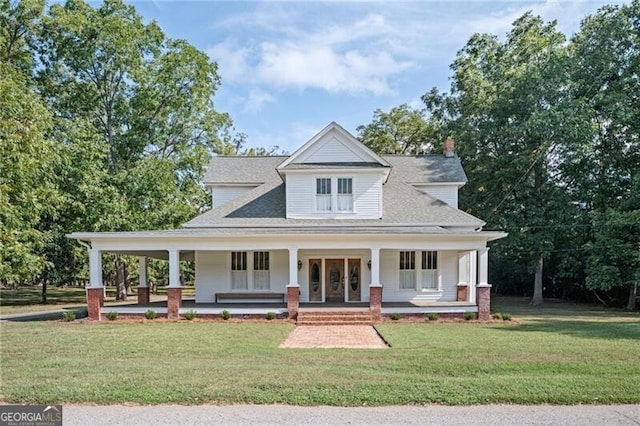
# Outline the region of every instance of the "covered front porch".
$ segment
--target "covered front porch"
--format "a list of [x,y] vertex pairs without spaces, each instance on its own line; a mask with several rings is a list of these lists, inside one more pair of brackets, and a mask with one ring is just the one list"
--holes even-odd
[[[198,317],[219,317],[222,312],[226,311],[234,317],[249,318],[263,318],[272,311],[278,317],[289,317],[288,307],[286,303],[196,303],[193,298],[182,299],[178,314],[178,318],[191,311],[195,312]],[[432,313],[455,316],[461,316],[467,312],[478,313],[478,306],[467,301],[457,302],[433,302],[420,301],[416,302],[381,302],[380,315],[385,316],[395,313],[406,315],[426,315]],[[141,317],[149,310],[155,311],[159,316],[168,317],[168,300],[143,303],[121,304],[101,307],[100,312],[103,317],[110,312],[114,312],[123,317]],[[371,312],[370,303],[299,303],[299,312]]]

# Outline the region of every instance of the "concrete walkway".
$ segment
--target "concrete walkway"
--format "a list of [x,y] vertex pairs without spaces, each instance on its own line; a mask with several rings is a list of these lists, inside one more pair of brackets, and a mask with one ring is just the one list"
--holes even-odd
[[283,348],[349,348],[380,349],[387,348],[387,345],[372,326],[358,325],[335,325],[331,326],[297,326],[280,346]]
[[71,311],[75,312],[77,320],[78,319],[87,317],[87,307],[78,307],[76,308],[64,308],[45,311],[40,311],[0,315],[0,321],[42,321],[62,319],[64,312]]

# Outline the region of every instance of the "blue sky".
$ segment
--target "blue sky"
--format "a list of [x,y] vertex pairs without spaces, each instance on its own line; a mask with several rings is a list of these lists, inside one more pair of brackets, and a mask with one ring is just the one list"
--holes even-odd
[[387,110],[402,103],[421,108],[420,96],[433,87],[445,90],[449,88],[450,66],[457,52],[476,31],[504,36],[513,21],[530,9],[545,20],[557,20],[558,28],[568,36],[578,30],[581,20],[605,4],[620,3],[613,1],[428,1],[392,2],[336,1],[332,2],[302,1],[288,2],[210,1],[129,1],[146,20],[155,19],[168,37],[186,39],[219,64],[222,85],[214,99],[217,110],[231,114],[236,131],[248,134],[247,146],[270,148],[276,146],[290,153],[294,151],[331,121],[336,121],[355,135],[357,126],[371,121],[375,109]]

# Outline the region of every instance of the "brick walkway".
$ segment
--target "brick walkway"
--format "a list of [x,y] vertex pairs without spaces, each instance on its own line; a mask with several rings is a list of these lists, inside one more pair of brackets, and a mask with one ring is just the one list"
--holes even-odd
[[388,347],[380,337],[372,326],[354,325],[340,325],[336,326],[297,326],[280,346],[283,348],[353,348],[380,349]]

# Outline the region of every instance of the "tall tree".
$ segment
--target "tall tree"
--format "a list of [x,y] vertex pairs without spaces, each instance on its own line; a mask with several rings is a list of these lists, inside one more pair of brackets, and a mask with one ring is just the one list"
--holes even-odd
[[640,0],[635,0],[625,6],[606,6],[585,20],[572,41],[571,48],[573,62],[572,85],[576,98],[586,99],[589,115],[586,124],[595,130],[593,137],[580,149],[569,153],[579,169],[575,186],[582,202],[591,210],[592,241],[588,246],[587,287],[594,290],[628,289],[627,308],[634,309],[637,295],[637,286],[640,281],[640,252],[638,227],[640,206],[640,103]]
[[374,113],[372,122],[366,125],[357,126],[358,137],[363,143],[376,152],[386,154],[421,154],[430,153],[439,142],[435,139],[436,133],[433,127],[425,118],[423,110],[412,108],[405,104],[393,108],[387,113],[378,108]]
[[552,252],[558,232],[574,213],[574,209],[558,182],[563,170],[563,159],[557,155],[561,146],[569,145],[583,137],[579,127],[573,125],[582,114],[580,104],[573,101],[568,92],[568,60],[564,35],[557,30],[555,22],[546,23],[529,13],[515,21],[504,42],[490,34],[475,34],[458,54],[452,68],[454,73],[451,93],[445,95],[433,90],[422,97],[430,114],[452,132],[459,143],[459,154],[473,180],[461,192],[461,202],[470,212],[486,219],[489,226],[508,230],[511,236],[492,251],[517,275],[533,273],[534,279],[532,304],[542,304],[544,262]]
[[54,184],[55,178],[54,168],[58,157],[56,146],[45,136],[51,124],[51,116],[34,91],[29,87],[28,78],[10,63],[4,61],[0,61],[0,120],[0,205],[0,284],[19,284],[33,279],[45,268],[46,258],[39,253],[47,234],[36,226],[44,213],[52,214],[58,200],[58,195]]

